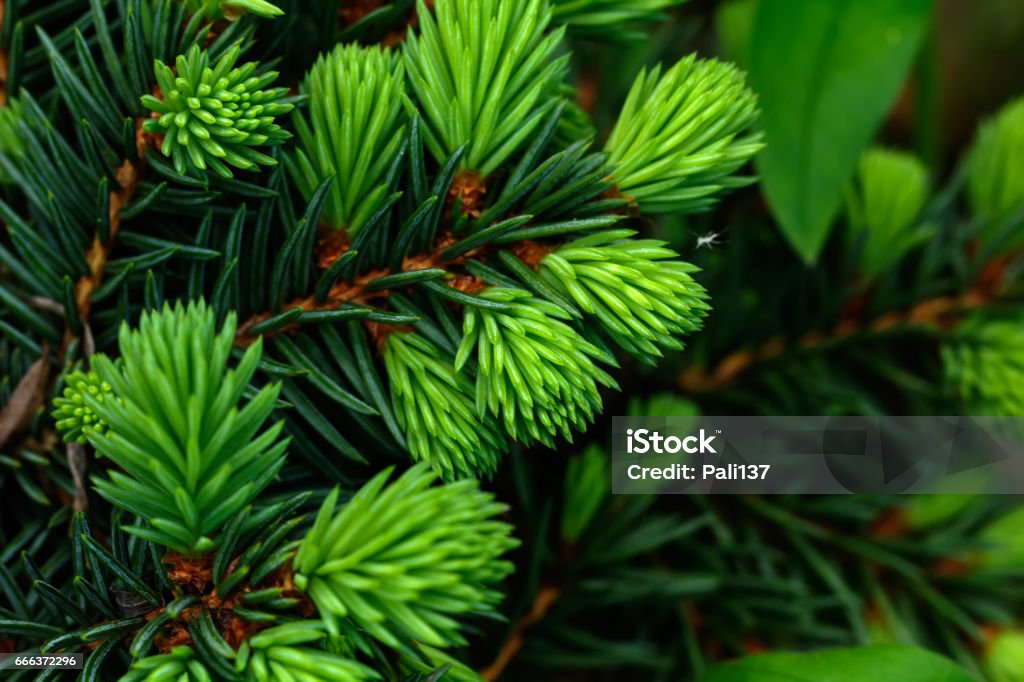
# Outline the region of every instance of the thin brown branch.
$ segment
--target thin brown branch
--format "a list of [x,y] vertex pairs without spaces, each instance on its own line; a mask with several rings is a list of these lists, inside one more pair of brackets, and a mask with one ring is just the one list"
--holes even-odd
[[[334,284],[323,301],[318,301],[314,295],[295,299],[281,306],[280,311],[292,310],[297,307],[306,312],[313,312],[334,310],[347,303],[367,305],[387,298],[390,293],[386,290],[372,290],[368,288],[369,282],[392,273],[391,269],[381,268],[367,272],[350,282],[340,281]],[[440,252],[455,242],[454,238],[449,235],[439,240],[432,252],[405,258],[399,272],[436,268],[461,263],[463,258],[448,262],[440,258]],[[254,343],[257,337],[251,330],[254,326],[273,316],[273,312],[264,312],[250,318],[240,325],[235,338],[235,345],[244,348]],[[299,323],[294,323],[264,335],[268,337],[293,331],[299,327]],[[347,243],[335,240],[334,244],[339,250],[328,262],[332,262],[347,250]],[[328,238],[322,238],[320,243],[324,244]]]
[[767,341],[755,350],[738,350],[727,356],[712,369],[692,368],[679,377],[678,383],[681,388],[694,393],[712,392],[729,386],[752,367],[788,352],[821,349],[841,343],[853,337],[914,329],[947,329],[959,323],[969,311],[989,305],[998,298],[1003,289],[1008,269],[1021,254],[1016,251],[996,256],[982,268],[971,287],[960,294],[925,299],[903,311],[892,311],[865,322],[862,314],[867,305],[869,294],[861,294],[848,301],[835,327],[826,331],[818,330],[807,333],[794,344],[789,344],[778,338]]
[[[79,319],[82,325],[83,353],[87,358],[94,350],[89,320],[93,293],[101,286],[105,273],[108,257],[120,228],[122,208],[131,202],[137,190],[137,168],[126,160],[115,173],[120,188],[110,193],[109,208],[110,231],[105,244],[96,234],[86,257],[90,272],[78,280],[75,287],[75,300]],[[75,512],[85,512],[88,508],[88,498],[85,481],[87,460],[84,447],[76,443],[69,443],[66,450],[66,457],[75,487],[75,493],[72,503]],[[65,332],[64,341],[60,354],[62,358],[72,338],[72,333],[69,327]]]
[[479,218],[482,211],[487,188],[483,177],[476,171],[463,169],[456,174],[449,189],[446,201],[450,211],[457,199],[464,214],[474,219]]
[[[490,246],[485,246],[448,261],[441,257],[441,252],[456,243],[459,239],[447,232],[434,245],[432,251],[405,258],[399,270],[384,268],[369,271],[350,282],[341,281],[332,286],[324,300],[319,301],[313,296],[294,299],[281,306],[277,312],[299,308],[306,312],[314,312],[334,310],[347,303],[367,305],[386,300],[390,292],[386,290],[370,290],[368,286],[370,282],[381,277],[402,272],[436,268],[446,268],[463,265],[469,255],[480,259],[490,251]],[[347,250],[347,239],[322,234],[319,241],[318,257],[322,265],[332,263]],[[535,268],[539,262],[552,249],[532,241],[527,240],[513,245],[512,250],[528,266]],[[264,312],[253,316],[240,325],[235,338],[235,345],[244,348],[252,344],[259,335],[252,333],[253,327],[273,316],[276,312]],[[466,274],[456,274],[444,283],[464,293],[475,294],[486,286],[479,278]],[[376,325],[371,323],[370,327],[376,341],[381,342],[388,332],[396,329],[393,325]],[[268,337],[293,332],[301,326],[301,322],[296,322],[262,335]]]
[[61,316],[65,315],[63,305],[49,298],[38,296],[27,296],[24,300],[30,306],[40,310]]
[[585,112],[591,115],[595,113],[599,99],[599,83],[597,74],[593,71],[588,69],[581,72],[577,80],[576,101],[579,107]]
[[[335,310],[347,303],[365,305],[386,300],[389,295],[388,290],[371,290],[367,287],[371,281],[391,274],[425,269],[457,267],[464,265],[468,257],[484,260],[496,247],[489,243],[450,260],[442,259],[441,252],[460,241],[450,230],[451,213],[457,204],[463,215],[479,219],[487,190],[485,179],[475,170],[461,170],[455,176],[445,196],[444,221],[447,226],[436,240],[430,251],[405,258],[400,269],[381,268],[366,273],[352,281],[341,281],[333,285],[323,300],[308,296],[294,299],[282,305],[275,311],[267,311],[254,315],[240,325],[235,338],[235,346],[243,348],[248,347],[260,336],[270,337],[283,333],[291,333],[301,326],[301,320],[264,334],[255,334],[251,331],[255,326],[281,312],[298,308],[305,312],[317,312]],[[317,241],[314,253],[320,269],[327,269],[350,249],[350,240],[347,230],[320,225],[317,230]],[[529,267],[535,269],[552,248],[531,240],[523,240],[509,247],[521,261]],[[484,281],[466,273],[451,273],[451,277],[445,280],[445,284],[465,293],[474,294],[485,288]],[[371,336],[379,348],[388,334],[401,328],[393,325],[366,322]],[[369,0],[362,5],[373,5],[376,0]]]
[[729,386],[755,366],[789,352],[815,350],[832,346],[857,336],[886,333],[904,329],[944,329],[956,324],[968,311],[988,305],[993,300],[993,293],[982,288],[976,288],[960,295],[939,297],[924,300],[904,311],[893,311],[867,321],[851,318],[842,319],[833,329],[810,331],[793,344],[777,338],[770,340],[753,350],[738,350],[728,355],[712,368],[692,368],[681,375],[678,382],[683,389],[696,393],[713,392]]
[[106,242],[101,242],[99,234],[95,235],[92,245],[86,255],[86,259],[90,272],[77,282],[75,296],[79,314],[83,322],[87,321],[91,308],[91,295],[101,286],[104,276],[108,257],[120,229],[122,209],[132,201],[137,190],[137,169],[131,162],[126,161],[116,170],[116,176],[119,186],[118,190],[110,192],[109,215],[110,230]]
[[561,595],[561,588],[553,585],[549,585],[541,588],[538,592],[529,611],[516,621],[508,638],[491,664],[479,672],[486,682],[494,682],[499,679],[505,670],[522,648],[525,642],[525,632],[532,626],[544,618]]

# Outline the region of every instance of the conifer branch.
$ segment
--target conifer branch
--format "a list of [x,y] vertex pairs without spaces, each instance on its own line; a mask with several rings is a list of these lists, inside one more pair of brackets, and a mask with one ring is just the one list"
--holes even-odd
[[[587,429],[621,376],[645,361],[676,377],[695,358],[725,359],[677,378],[690,393],[735,387],[691,403],[676,396],[629,400],[625,413],[683,416],[731,399],[768,411],[792,404],[878,406],[873,389],[901,384],[897,398],[922,411],[956,406],[1017,413],[1023,405],[1019,292],[1007,286],[1020,269],[1022,107],[1013,103],[986,125],[957,176],[941,190],[933,169],[901,152],[870,150],[862,159],[821,264],[795,268],[751,190],[729,202],[730,218],[693,216],[751,181],[742,171],[762,146],[757,100],[737,67],[693,55],[635,76],[622,70],[657,59],[640,28],[665,19],[679,0],[52,0],[3,0],[10,98],[0,115],[0,310],[0,423],[0,650],[86,651],[84,679],[300,681],[543,679],[576,661],[626,677],[698,679],[718,660],[764,649],[911,636],[989,671],[1010,674],[1024,638],[1012,622],[1023,516],[997,500],[747,499],[724,507],[712,498],[611,497],[610,455]],[[842,374],[852,365],[842,398],[815,403],[822,368]],[[702,336],[710,291],[748,327],[720,315]],[[681,233],[707,225],[691,263]],[[676,39],[705,2],[661,29]],[[641,632],[615,621],[620,613],[659,625]],[[743,336],[753,348],[741,353],[721,341]],[[494,642],[490,665],[470,650]],[[579,453],[563,457],[567,442],[585,440]],[[623,380],[642,390],[651,372]],[[535,442],[557,449],[532,458]],[[601,146],[596,127],[613,131]]]

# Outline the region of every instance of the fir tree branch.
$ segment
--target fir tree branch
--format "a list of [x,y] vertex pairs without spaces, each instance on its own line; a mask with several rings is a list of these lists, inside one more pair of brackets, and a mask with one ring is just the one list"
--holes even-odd
[[[356,304],[365,305],[388,297],[390,289],[370,289],[371,282],[393,274],[445,267],[456,263],[441,260],[440,252],[444,246],[454,243],[453,237],[442,240],[435,251],[405,258],[400,269],[396,271],[389,268],[378,268],[361,275],[350,282],[342,280],[331,287],[326,297],[321,301],[314,295],[294,300],[281,306],[282,311],[300,309],[305,313],[325,312],[338,309],[343,304]],[[253,316],[240,325],[235,340],[235,346],[243,348],[248,347],[261,336],[271,337],[281,333],[294,331],[301,325],[301,317],[296,322],[264,334],[253,333],[253,327],[275,315],[275,312],[264,312]],[[348,251],[346,246],[338,256]]]

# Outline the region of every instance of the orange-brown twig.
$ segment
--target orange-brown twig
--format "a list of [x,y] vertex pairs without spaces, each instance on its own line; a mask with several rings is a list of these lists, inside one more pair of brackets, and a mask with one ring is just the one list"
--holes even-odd
[[[295,299],[279,307],[282,312],[299,308],[306,312],[335,310],[345,303],[368,304],[373,301],[386,299],[390,293],[386,290],[369,290],[368,285],[371,281],[396,272],[386,268],[381,268],[366,273],[350,282],[340,281],[333,286],[323,300],[319,302],[314,295]],[[399,272],[464,265],[467,256],[480,257],[489,251],[489,245],[450,260],[443,259],[440,253],[458,241],[453,235],[447,233],[438,239],[432,251],[405,258]],[[346,240],[330,235],[322,235],[319,241],[318,257],[322,263],[332,263],[348,249]],[[535,242],[527,240],[512,246],[513,252],[530,267],[536,267],[539,262],[551,249]],[[240,325],[235,338],[235,345],[244,348],[252,344],[259,335],[251,333],[254,326],[272,317],[273,312],[264,312],[253,316]],[[446,281],[447,285],[465,293],[474,294],[484,288],[484,283],[476,277],[466,274],[459,274]],[[388,325],[372,325],[371,329],[378,343],[395,327]],[[269,337],[293,331],[301,324],[296,322],[262,335]]]
[[867,295],[861,294],[848,301],[840,320],[831,331],[813,331],[806,334],[793,345],[788,346],[783,339],[771,339],[755,350],[739,350],[728,355],[711,370],[692,368],[679,377],[679,386],[690,392],[711,392],[728,386],[749,369],[759,363],[777,357],[787,351],[821,349],[859,335],[884,333],[900,329],[943,329],[955,325],[967,312],[987,305],[997,298],[1002,290],[1007,270],[1015,259],[1019,257],[1019,251],[998,256],[983,267],[971,287],[961,294],[926,299],[903,311],[891,311],[869,321],[864,321],[861,316],[867,302]]
[[483,208],[484,196],[487,192],[487,188],[483,178],[478,172],[471,170],[461,170],[454,178],[448,192],[447,201],[450,207],[457,198],[464,214],[473,218],[479,218]]
[[79,313],[83,320],[87,319],[91,308],[91,296],[102,283],[109,254],[120,228],[121,220],[121,211],[134,197],[137,186],[137,174],[136,167],[126,160],[116,171],[119,189],[110,193],[109,211],[110,233],[104,244],[97,234],[85,258],[91,271],[79,280],[76,286],[76,302]]
[[[75,287],[75,299],[78,313],[83,325],[87,325],[92,303],[92,296],[102,285],[110,252],[114,245],[121,226],[121,212],[135,197],[138,185],[140,168],[126,159],[116,170],[115,175],[118,187],[110,192],[108,216],[109,220],[109,233],[105,242],[101,241],[98,232],[94,237],[93,242],[85,256],[90,272],[78,280]],[[151,136],[143,131],[143,119],[137,119],[135,141],[139,159],[143,161],[147,149],[151,141]],[[70,332],[65,335],[65,348],[70,338]]]
[[[382,268],[365,273],[351,282],[343,281],[334,284],[323,301],[318,301],[314,295],[293,300],[281,306],[281,310],[291,310],[297,307],[306,312],[335,310],[345,303],[367,304],[374,300],[386,298],[389,292],[385,290],[371,290],[367,287],[371,281],[393,273],[390,269]],[[400,271],[408,271],[435,268],[463,262],[463,257],[447,263],[440,256],[440,252],[455,242],[455,238],[449,235],[440,239],[431,253],[415,255],[405,258]],[[235,346],[247,347],[255,341],[258,335],[254,335],[251,331],[254,326],[270,318],[274,313],[264,312],[250,318],[240,325],[235,338]],[[332,246],[336,251],[329,262],[333,262],[347,250],[347,242],[335,240]],[[298,323],[293,323],[263,336],[271,336],[286,332],[292,331],[298,327]],[[320,245],[326,244],[326,238],[321,238]]]
[[499,679],[501,675],[521,649],[525,641],[525,631],[545,617],[561,594],[561,590],[558,586],[549,585],[541,588],[538,592],[529,611],[516,621],[509,636],[492,663],[480,672],[481,676],[488,682],[494,682]]
[[967,312],[990,303],[993,297],[991,292],[978,288],[957,296],[947,296],[927,299],[904,311],[889,312],[871,320],[843,319],[829,331],[816,330],[809,332],[794,343],[788,344],[783,339],[773,339],[752,350],[738,350],[728,355],[711,369],[692,368],[680,376],[678,382],[683,389],[696,393],[712,392],[727,387],[747,371],[758,364],[795,350],[809,350],[827,347],[859,335],[883,333],[905,328],[943,329],[953,324]]

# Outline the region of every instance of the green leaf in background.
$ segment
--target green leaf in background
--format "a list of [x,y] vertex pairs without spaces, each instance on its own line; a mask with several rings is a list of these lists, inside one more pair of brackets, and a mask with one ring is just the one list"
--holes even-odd
[[751,82],[761,101],[767,146],[757,161],[768,200],[789,243],[807,263],[815,262],[841,203],[843,189],[853,172],[858,157],[873,137],[893,104],[928,26],[933,0],[762,0],[756,13],[751,51]]
[[716,7],[714,22],[720,57],[724,59],[733,62],[742,69],[749,69],[750,63],[750,48],[754,23],[758,5],[758,0],[727,0]]
[[903,682],[976,682],[973,678],[946,658],[922,649],[897,645],[877,645],[858,648],[832,650],[802,654],[788,653],[766,654],[716,666],[705,677],[701,682],[878,682],[882,681]]

